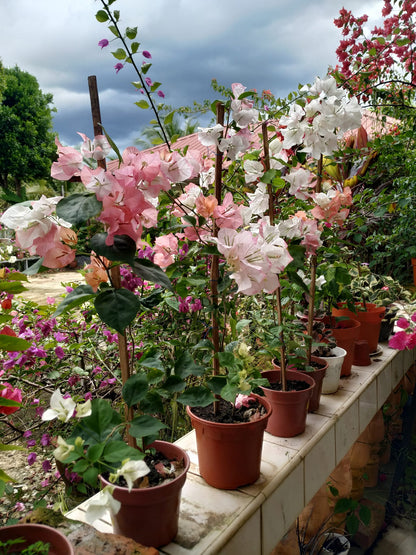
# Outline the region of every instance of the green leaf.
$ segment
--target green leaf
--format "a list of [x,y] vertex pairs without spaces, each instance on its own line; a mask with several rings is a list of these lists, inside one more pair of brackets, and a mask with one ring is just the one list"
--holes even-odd
[[120,38],[120,34],[116,26],[114,25],[109,25],[108,28],[113,34],[114,35],[118,38]]
[[25,448],[20,446],[14,445],[4,444],[0,443],[0,451],[4,451],[19,450],[26,450]]
[[131,265],[132,271],[141,278],[146,281],[152,282],[162,286],[171,291],[173,291],[172,285],[169,279],[164,271],[158,266],[149,260],[145,259],[140,259],[136,258]]
[[355,535],[358,531],[359,525],[359,521],[358,517],[354,514],[349,514],[351,515],[348,515],[345,522],[346,528],[348,532],[351,536]]
[[134,103],[140,108],[145,109],[149,108],[149,103],[145,100],[143,99]]
[[140,46],[140,43],[136,42],[132,42],[130,46],[132,54],[135,54],[138,50]]
[[202,407],[207,406],[212,403],[215,399],[212,393],[205,387],[201,386],[197,386],[188,388],[182,395],[178,396],[177,401],[190,407],[195,406],[200,406]]
[[106,22],[109,18],[109,17],[106,11],[102,10],[99,10],[96,14],[95,16],[97,20],[98,21],[102,23],[102,22]]
[[175,375],[181,378],[185,378],[192,375],[195,376],[200,376],[205,373],[205,369],[202,365],[197,365],[187,350],[176,359],[175,364]]
[[26,270],[24,270],[25,275],[33,275],[37,274],[41,267],[42,267],[42,263],[44,259],[43,257],[42,257],[34,263],[29,266]]
[[158,433],[162,429],[168,428],[167,426],[157,419],[149,415],[141,415],[136,417],[131,421],[129,431],[130,435],[138,439],[147,436],[153,435]]
[[146,63],[141,66],[141,70],[143,74],[147,74],[147,73],[150,68],[152,64],[150,63]]
[[15,479],[11,477],[7,474],[0,468],[0,481],[5,482],[16,482],[16,480]]
[[109,260],[114,261],[129,263],[133,261],[137,249],[135,241],[127,235],[118,235],[114,236],[114,241],[112,245],[107,245],[105,241],[106,241],[108,234],[106,233],[98,233],[91,238],[90,243],[91,248],[97,255],[105,257]]
[[72,468],[73,471],[79,474],[81,474],[86,471],[90,464],[87,460],[83,459],[81,459],[74,464]]
[[[0,406],[19,407],[21,406],[21,403],[17,401],[7,398],[0,396]],[[0,450],[2,450],[1,447],[2,444],[0,444]]]
[[362,522],[365,526],[369,526],[371,519],[371,510],[368,506],[360,504],[359,513],[359,517]]
[[96,295],[90,285],[80,285],[70,292],[58,306],[56,310],[53,315],[55,317],[59,315],[83,304],[96,296]]
[[82,477],[85,482],[93,487],[97,487],[99,470],[98,469],[94,467],[90,467],[84,472]]
[[3,334],[0,334],[0,351],[6,351],[10,352],[17,351],[24,351],[31,346],[31,342],[18,337],[14,337]]
[[87,220],[96,216],[102,211],[102,202],[98,201],[94,193],[76,193],[59,201],[56,207],[56,212],[58,216],[76,226],[84,224]]
[[97,462],[100,458],[103,452],[105,445],[104,443],[96,443],[98,444],[91,445],[88,449],[86,455],[88,459],[92,462]]
[[155,369],[163,372],[164,374],[164,369],[162,361],[160,360],[161,354],[160,352],[156,353],[152,353],[141,357],[138,362],[140,365],[150,369]]
[[163,383],[162,388],[168,392],[170,394],[176,393],[184,390],[187,383],[178,376],[174,375],[168,377],[166,381]]
[[132,27],[127,27],[125,32],[128,39],[132,40],[136,38],[137,34],[137,27],[131,28]]
[[132,375],[125,383],[122,390],[122,394],[124,399],[129,407],[130,407],[138,403],[146,396],[148,389],[148,383],[146,375],[142,373]]
[[111,147],[116,154],[119,161],[119,165],[121,165],[122,161],[122,155],[119,150],[116,144],[106,131],[103,125],[100,123],[101,128],[105,136]]
[[79,422],[75,427],[71,437],[75,437],[79,436],[86,441],[87,445],[104,442],[107,438],[114,430],[114,428],[120,425],[122,421],[121,417],[111,406],[108,400],[100,399],[92,399],[92,414],[79,420]]
[[99,293],[95,298],[94,305],[100,318],[106,324],[123,335],[126,328],[132,323],[140,308],[140,301],[134,293],[125,289],[117,289],[109,288]]
[[334,509],[334,513],[337,514],[344,513],[350,511],[353,507],[353,500],[348,498],[342,498],[337,501]]
[[165,116],[164,120],[164,124],[165,126],[171,124],[174,116],[175,115],[175,111],[173,111],[171,112]]
[[126,51],[122,48],[118,48],[116,51],[112,52],[112,54],[116,59],[120,60],[124,60],[127,56],[127,55]]
[[21,283],[17,281],[0,281],[0,291],[10,293],[17,294],[27,290],[27,288]]
[[140,460],[144,458],[144,454],[139,450],[129,446],[123,441],[112,441],[106,445],[103,454],[103,459],[108,462],[113,463],[121,462],[126,459],[135,460]]

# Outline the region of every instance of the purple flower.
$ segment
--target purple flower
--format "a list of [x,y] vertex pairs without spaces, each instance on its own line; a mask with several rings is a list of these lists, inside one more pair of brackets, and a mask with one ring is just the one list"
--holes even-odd
[[73,375],[69,377],[67,381],[68,381],[68,384],[72,387],[77,384],[79,380],[80,382],[80,376],[76,375]]
[[151,52],[149,52],[145,50],[145,51],[142,52],[143,56],[148,59],[151,59],[152,57],[150,53]]
[[151,79],[148,77],[146,77],[145,80],[146,84],[150,87],[151,87],[153,83]]
[[196,312],[202,309],[202,304],[200,299],[196,299],[190,306],[192,312]]
[[44,460],[42,463],[42,467],[44,472],[50,472],[52,468],[52,466],[49,460]]
[[61,346],[57,346],[55,349],[55,353],[57,357],[61,360],[65,357],[65,353],[62,347]]
[[48,487],[49,485],[49,479],[47,478],[41,481],[41,486],[44,487]]
[[65,288],[67,293],[69,293],[75,290],[74,289],[74,288],[70,286],[66,286],[66,288]]
[[29,438],[32,434],[33,433],[29,430],[28,430],[24,432],[23,437],[25,438]]
[[120,62],[118,62],[114,67],[115,71],[116,69],[116,73],[117,75],[119,71],[124,67],[122,63]]
[[98,42],[98,46],[102,47],[101,48],[101,49],[108,46],[109,42],[107,39],[102,39]]
[[165,98],[165,95],[160,89],[157,93],[158,96],[162,98]]
[[27,446],[28,448],[33,447],[36,445],[36,441],[35,439],[31,439],[27,441]]
[[14,507],[15,510],[20,512],[24,510],[25,508],[25,507],[24,503],[20,502],[16,502],[15,506]]
[[57,342],[65,342],[67,339],[67,335],[61,332],[56,332],[55,334],[54,332],[54,337]]
[[85,401],[90,400],[92,400],[92,394],[91,392],[87,392],[84,396]]
[[27,460],[29,465],[32,466],[36,460],[37,456],[38,455],[34,452],[30,452],[27,458]]
[[49,445],[50,445],[50,438],[49,434],[45,433],[41,436],[41,437],[40,441],[41,445],[45,447]]

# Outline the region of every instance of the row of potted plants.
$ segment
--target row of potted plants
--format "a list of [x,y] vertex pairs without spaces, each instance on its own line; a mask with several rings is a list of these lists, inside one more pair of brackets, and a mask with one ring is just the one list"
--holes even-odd
[[[352,204],[352,191],[324,178],[323,163],[330,164],[346,131],[361,127],[361,108],[330,76],[301,88],[295,101],[290,102],[275,120],[269,121],[263,98],[238,83],[232,84],[227,101],[214,103],[217,124],[199,131],[200,144],[216,152],[211,159],[192,149],[142,152],[131,146],[121,154],[111,138],[96,131],[94,141],[82,134],[81,151],[57,143],[58,157],[50,172],[57,181],[80,180],[83,190],[63,199],[59,197],[11,206],[0,219],[3,224],[15,230],[17,245],[40,259],[31,269],[66,267],[76,258],[77,231],[93,221],[102,228],[90,238],[89,264],[83,270],[87,283],[70,292],[58,307],[54,317],[89,306],[95,310],[101,320],[118,334],[122,391],[121,407],[99,398],[82,403],[57,389],[42,417],[45,422],[57,419],[71,427],[67,437],[58,436],[54,457],[75,472],[93,489],[101,485],[101,493],[90,502],[87,517],[92,523],[110,508],[113,515],[115,531],[157,548],[170,542],[177,533],[180,495],[190,463],[187,454],[171,443],[159,441],[158,434],[165,426],[157,416],[163,411],[163,402],[171,396],[184,404],[196,433],[200,473],[213,487],[232,489],[252,483],[259,478],[263,431],[286,437],[304,432],[307,412],[317,410],[328,361],[320,372],[313,367],[323,361],[312,355],[335,338],[338,349],[337,363],[344,356],[341,372],[348,375],[354,358],[353,347],[345,348],[340,332],[353,330],[352,346],[356,340],[367,342],[367,354],[376,350],[379,341],[367,337],[368,325],[355,325],[365,312],[355,310],[357,300],[368,308],[370,299],[355,299],[351,292],[351,264],[339,262],[343,247],[342,232]],[[174,304],[186,297],[192,286],[198,286],[211,324],[199,341],[160,355],[152,342],[138,360],[127,348],[128,329],[137,319],[145,329],[147,318],[154,318],[162,301]],[[131,61],[137,49],[134,29],[119,30],[119,12],[102,0],[103,9],[96,14],[122,42]],[[126,267],[143,281],[141,289],[133,291],[121,285],[120,266]],[[298,392],[303,399],[298,417],[288,413]],[[240,449],[227,438],[236,432],[243,435]],[[118,161],[107,165],[105,160],[112,148]],[[147,90],[141,70],[138,75],[149,98],[156,90]],[[146,248],[152,248],[153,262],[142,255]],[[376,323],[381,325],[383,309],[377,312]],[[339,309],[354,312],[336,313],[338,303],[347,303]],[[326,382],[323,391],[337,390]],[[137,504],[144,510],[137,517]],[[220,428],[219,440],[213,433]]]

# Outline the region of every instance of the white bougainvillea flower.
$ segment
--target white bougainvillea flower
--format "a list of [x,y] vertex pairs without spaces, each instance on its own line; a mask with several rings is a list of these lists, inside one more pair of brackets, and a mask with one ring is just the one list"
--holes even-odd
[[57,443],[58,446],[53,452],[55,459],[59,460],[60,461],[65,461],[65,460],[68,456],[75,448],[75,446],[67,443],[61,436],[58,436]]
[[112,496],[114,490],[114,486],[106,486],[96,495],[89,501],[88,507],[85,515],[87,523],[92,524],[93,522],[106,515],[108,511],[113,514],[117,514],[122,504]]
[[145,476],[150,472],[150,468],[147,465],[143,460],[128,460],[123,463],[122,468],[119,468],[115,474],[111,475],[110,480],[113,481],[122,476],[126,480],[128,489],[130,492],[133,487],[133,485],[136,480]]
[[269,208],[269,195],[267,191],[267,186],[265,183],[259,182],[256,189],[254,193],[246,193],[249,198],[249,206],[251,210],[252,214],[263,216]]
[[204,146],[218,146],[218,140],[222,135],[224,127],[220,124],[216,124],[215,126],[208,128],[203,128],[199,127],[198,136],[200,143]]
[[87,417],[87,416],[91,415],[92,410],[91,405],[91,400],[87,400],[86,402],[82,403],[76,405],[76,416],[79,418]]
[[50,408],[44,411],[42,416],[42,420],[48,421],[57,418],[64,422],[68,422],[73,415],[74,411],[76,408],[76,403],[70,397],[64,398],[61,393],[59,387],[52,395],[50,401]]
[[264,167],[262,163],[258,161],[254,160],[245,160],[244,162],[245,178],[245,182],[248,183],[255,182],[263,176],[264,172]]

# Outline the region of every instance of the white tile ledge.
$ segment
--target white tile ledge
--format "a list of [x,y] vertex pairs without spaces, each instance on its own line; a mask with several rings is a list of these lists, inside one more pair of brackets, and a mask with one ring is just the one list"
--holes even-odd
[[[371,365],[366,367],[352,367],[351,376],[341,379],[341,386],[335,394],[322,395],[319,409],[316,413],[308,415],[306,431],[295,438],[276,438],[265,432],[260,479],[256,483],[235,491],[218,490],[209,486],[199,475],[195,436],[193,430],[176,442],[190,454],[191,466],[183,491],[178,535],[175,541],[159,550],[161,554],[178,555],[235,555],[243,552],[252,555],[269,555],[302,510],[345,454],[415,360],[415,351],[407,352],[394,351],[383,344],[383,351]],[[87,501],[66,515],[70,518],[84,520]],[[95,527],[102,532],[112,532],[111,518],[107,517],[95,523]]]

